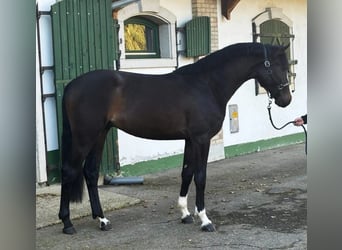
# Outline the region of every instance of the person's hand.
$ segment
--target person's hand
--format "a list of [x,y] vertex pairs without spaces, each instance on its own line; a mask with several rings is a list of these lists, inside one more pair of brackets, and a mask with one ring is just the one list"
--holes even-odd
[[296,118],[294,121],[294,125],[296,126],[300,126],[304,124],[304,122],[302,118],[300,117]]

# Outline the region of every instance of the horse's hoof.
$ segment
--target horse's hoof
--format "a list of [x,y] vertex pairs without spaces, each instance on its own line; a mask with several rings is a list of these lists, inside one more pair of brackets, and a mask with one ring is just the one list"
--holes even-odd
[[181,222],[184,224],[190,224],[194,223],[194,220],[192,216],[190,215],[187,216],[181,219]]
[[72,225],[71,227],[63,228],[63,233],[66,234],[73,235],[71,234],[76,234],[76,231],[74,227]]
[[209,223],[211,224],[209,224],[202,226],[201,225],[201,230],[205,232],[215,232],[216,230],[213,224]]
[[112,229],[112,226],[110,222],[107,223],[101,222],[100,227],[101,230],[104,231],[108,231]]

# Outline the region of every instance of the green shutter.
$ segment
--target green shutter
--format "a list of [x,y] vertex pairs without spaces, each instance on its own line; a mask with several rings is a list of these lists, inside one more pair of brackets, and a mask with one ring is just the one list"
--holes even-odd
[[[118,59],[118,52],[117,21],[112,18],[111,0],[64,0],[56,3],[51,6],[52,25],[55,81],[57,101],[58,130],[60,137],[62,132],[62,120],[61,105],[63,92],[66,85],[74,78],[89,71],[100,69],[114,69],[114,60]],[[113,172],[118,161],[117,156],[117,130],[111,129],[107,137],[101,168],[101,173],[105,174]]]
[[186,41],[186,57],[193,57],[205,55],[210,53],[211,39],[210,22],[210,18],[206,16],[199,16],[201,17],[196,17],[190,21],[185,25]]

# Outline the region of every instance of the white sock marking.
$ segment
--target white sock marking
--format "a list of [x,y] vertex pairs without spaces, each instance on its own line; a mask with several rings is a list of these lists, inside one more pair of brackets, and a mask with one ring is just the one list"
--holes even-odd
[[105,217],[103,218],[98,217],[100,222],[100,229],[101,227],[101,223],[104,223],[106,225],[110,223],[110,221],[106,218]]
[[187,204],[187,195],[184,197],[179,196],[178,203],[178,205],[181,211],[182,215],[182,219],[190,215],[190,212],[188,211]]
[[201,227],[205,226],[209,224],[213,224],[212,223],[208,218],[206,214],[206,210],[204,209],[200,212],[199,213],[196,206],[195,211],[195,215],[198,215],[202,222]]

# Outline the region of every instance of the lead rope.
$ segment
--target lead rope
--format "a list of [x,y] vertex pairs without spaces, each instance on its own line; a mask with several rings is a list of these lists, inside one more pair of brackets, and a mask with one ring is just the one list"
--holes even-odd
[[[270,121],[272,125],[276,130],[280,130],[284,128],[290,124],[294,124],[295,122],[296,121],[292,121],[288,122],[282,126],[280,127],[276,127],[274,123],[273,122],[271,114],[271,108],[272,100],[269,95],[269,103],[267,107]],[[305,152],[307,155],[307,133],[306,129],[304,125],[301,125],[302,129],[303,128],[305,136]]]

